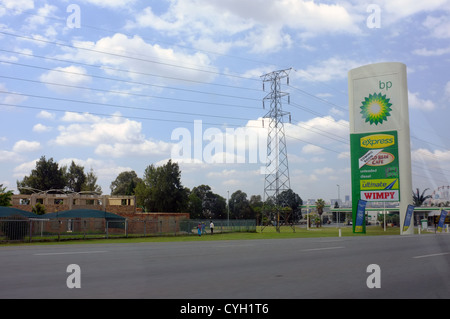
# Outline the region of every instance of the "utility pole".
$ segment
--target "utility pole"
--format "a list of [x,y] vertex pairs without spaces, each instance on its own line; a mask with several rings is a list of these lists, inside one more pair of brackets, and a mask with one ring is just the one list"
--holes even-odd
[[263,108],[266,108],[266,102],[270,102],[270,111],[263,117],[269,121],[267,144],[267,159],[265,177],[263,214],[276,223],[277,232],[280,232],[280,227],[282,222],[287,220],[288,216],[280,213],[280,204],[284,207],[284,203],[278,203],[279,195],[284,191],[290,189],[290,184],[288,162],[286,142],[283,118],[288,115],[291,120],[290,113],[282,111],[282,98],[287,96],[289,102],[289,93],[281,92],[281,80],[285,78],[288,85],[290,69],[271,72],[262,76],[263,86],[265,92],[266,83],[270,83],[271,92],[263,99]]

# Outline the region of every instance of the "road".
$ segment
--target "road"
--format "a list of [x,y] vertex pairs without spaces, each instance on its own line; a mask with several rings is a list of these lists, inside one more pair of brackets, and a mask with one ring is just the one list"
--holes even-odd
[[[41,299],[78,298],[203,299],[308,299],[337,298],[341,299],[360,298],[450,298],[450,234],[428,234],[426,235],[403,236],[345,237],[339,238],[230,241],[203,241],[167,243],[107,244],[28,246],[12,246],[0,247],[0,298],[5,299],[37,298]],[[79,288],[68,289],[67,278],[73,274],[67,271],[67,267],[73,264],[79,265]],[[373,274],[368,271],[368,265],[379,265],[379,288],[369,288],[366,281]]]

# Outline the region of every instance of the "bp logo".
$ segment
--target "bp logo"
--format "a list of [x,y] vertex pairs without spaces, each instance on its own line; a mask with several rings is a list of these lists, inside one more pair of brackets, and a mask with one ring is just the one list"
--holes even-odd
[[373,93],[375,94],[370,94],[368,98],[366,97],[361,106],[362,111],[361,112],[362,116],[366,123],[370,122],[371,126],[373,124],[377,125],[379,124],[383,124],[383,121],[387,121],[389,116],[391,116],[390,112],[392,111],[391,106],[390,99],[380,93]]

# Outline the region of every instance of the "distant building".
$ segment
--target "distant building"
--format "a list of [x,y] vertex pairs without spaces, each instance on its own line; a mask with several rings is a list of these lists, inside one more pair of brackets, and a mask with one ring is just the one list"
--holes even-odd
[[[439,205],[440,203],[447,204],[447,202],[450,202],[450,186],[441,186],[434,190],[432,194],[432,199],[425,202],[428,204]],[[427,195],[427,193],[424,194]]]
[[450,186],[441,186],[443,187],[439,187],[432,193],[433,199],[440,200],[450,200]]
[[333,209],[335,206],[337,202],[338,206],[338,207],[342,207],[343,205],[342,201],[339,199],[330,199],[330,205]]

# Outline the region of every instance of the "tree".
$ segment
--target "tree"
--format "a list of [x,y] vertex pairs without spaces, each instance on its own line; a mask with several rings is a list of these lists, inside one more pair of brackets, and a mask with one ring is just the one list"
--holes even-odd
[[315,203],[317,211],[318,214],[320,219],[320,224],[322,220],[322,218],[323,210],[325,206],[325,203],[323,199],[318,199]]
[[301,206],[303,202],[299,195],[294,192],[290,189],[288,189],[279,194],[276,200],[277,204],[278,205],[282,207],[288,207],[291,209],[292,213],[292,220],[293,222],[297,222],[301,217]]
[[90,172],[86,174],[86,177],[85,182],[82,187],[82,191],[89,192],[93,192],[97,193],[102,194],[102,190],[101,186],[97,185],[97,177],[93,171],[92,167],[90,171]]
[[251,209],[256,220],[257,225],[260,225],[262,216],[262,208],[264,203],[263,203],[261,195],[253,195],[250,197],[249,204],[249,205]]
[[12,191],[6,191],[7,187],[3,187],[3,184],[0,184],[0,206],[11,206],[11,201],[13,193]]
[[188,197],[188,205],[187,210],[190,215],[191,220],[192,219],[202,219],[203,215],[202,200],[198,197],[196,193],[192,192],[191,191]]
[[188,192],[181,183],[181,172],[177,163],[173,163],[170,159],[166,165],[158,167],[151,165],[146,168],[142,181],[136,186],[135,191],[138,206],[143,206],[147,211],[160,212],[183,212],[187,207]]
[[143,181],[137,175],[135,171],[126,171],[119,174],[116,178],[111,184],[110,187],[111,191],[111,195],[124,195],[126,196],[135,195],[135,189],[138,184]]
[[28,194],[32,192],[23,188],[25,187],[45,191],[55,189],[63,189],[66,187],[65,168],[59,168],[58,163],[54,162],[52,157],[47,161],[44,155],[36,163],[36,167],[32,170],[30,175],[24,177],[22,181],[17,181],[17,187],[21,194]]
[[44,155],[36,163],[36,167],[31,172],[30,176],[25,176],[22,181],[17,181],[17,186],[21,194],[29,194],[33,193],[33,190],[45,191],[54,190],[62,190],[75,192],[88,191],[102,193],[101,187],[97,185],[97,177],[91,168],[89,173],[85,174],[83,166],[78,165],[72,160],[70,167],[65,166],[59,167],[58,163],[54,162],[52,157],[47,161]]
[[214,199],[211,208],[212,211],[211,218],[218,219],[223,219],[227,218],[227,203],[225,198],[217,194],[214,194]]
[[246,193],[241,191],[242,190],[238,190],[231,195],[229,203],[230,213],[230,217],[237,219],[252,219],[256,216],[254,212],[251,208]]
[[201,206],[201,211],[195,211],[196,218],[205,218],[222,219],[226,217],[226,200],[221,196],[212,192],[211,187],[207,185],[199,185],[201,186],[194,187],[191,192],[190,198],[194,201],[191,206],[193,209],[198,203],[197,199],[200,200]]
[[66,174],[66,182],[67,180],[66,188],[71,191],[75,192],[79,192],[83,190],[82,189],[86,181],[86,176],[84,173],[84,167],[77,165],[72,161],[70,166]]
[[428,199],[433,197],[430,195],[424,196],[425,192],[430,189],[425,189],[420,195],[419,189],[417,188],[415,193],[414,191],[412,192],[413,196],[413,200],[414,206],[418,207],[422,206],[422,204]]
[[45,206],[39,203],[35,203],[37,204],[32,208],[32,213],[36,214],[37,215],[44,215],[46,214],[46,210]]

